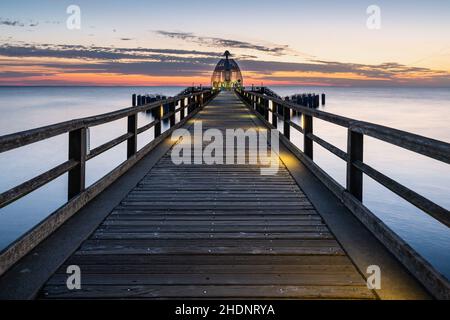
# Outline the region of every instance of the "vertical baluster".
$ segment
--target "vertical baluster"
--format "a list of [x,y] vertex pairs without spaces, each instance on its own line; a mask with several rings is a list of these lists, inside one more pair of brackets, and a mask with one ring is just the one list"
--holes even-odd
[[128,133],[131,133],[132,135],[131,137],[127,139],[127,158],[129,158],[135,155],[137,151],[137,117],[138,117],[137,113],[132,115],[128,116],[127,127]]
[[290,139],[290,108],[287,106],[283,106],[283,111],[284,125],[284,129],[283,133],[286,138],[289,139]]
[[175,117],[175,112],[177,101],[178,100],[175,100],[169,104],[169,111],[171,114],[170,118],[169,116],[170,123],[170,127],[173,127],[175,125],[176,115]]
[[154,126],[154,138],[156,138],[160,136],[161,134],[161,115],[163,111],[163,105],[162,105],[157,108],[156,109],[155,116],[155,120],[156,122]]
[[277,108],[278,108],[276,103],[273,100],[272,102],[272,125],[276,128],[277,128],[277,124],[278,120],[276,113],[277,112]]
[[363,172],[356,168],[353,164],[353,162],[358,160],[363,162],[363,134],[352,131],[349,127],[348,132],[348,136],[347,151],[348,155],[347,168],[347,191],[349,192],[360,201],[362,201],[363,189]]
[[85,190],[85,173],[86,151],[86,128],[81,128],[69,132],[69,150],[68,155],[69,159],[74,160],[78,162],[77,166],[68,171],[68,198],[69,200],[76,196]]
[[190,95],[187,99],[187,106],[186,111],[187,111],[186,115],[189,115],[191,110],[190,111],[191,107],[191,98]]
[[307,156],[311,159],[313,159],[313,140],[307,135],[313,133],[313,119],[311,115],[303,114],[303,127],[304,147],[304,152],[306,156]]
[[185,115],[185,98],[183,98],[180,102],[180,121],[184,119]]
[[269,121],[269,99],[264,98],[263,101],[264,113],[265,119],[268,123]]

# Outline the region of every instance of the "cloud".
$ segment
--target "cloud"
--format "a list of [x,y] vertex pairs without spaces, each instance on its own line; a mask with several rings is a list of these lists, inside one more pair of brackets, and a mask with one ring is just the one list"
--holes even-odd
[[211,63],[218,60],[221,54],[218,52],[191,50],[167,49],[135,48],[117,47],[88,46],[74,45],[60,45],[42,44],[38,45],[28,44],[4,44],[0,46],[0,55],[11,57],[37,57],[60,58],[85,59],[104,59],[109,60],[132,59],[145,59],[168,60],[178,61],[183,56],[194,58],[188,61],[196,60],[200,62],[204,62]]
[[315,60],[305,63],[296,63],[256,60],[241,60],[240,64],[244,70],[249,70],[263,74],[269,75],[275,72],[291,72],[314,73],[332,74],[341,73],[353,74],[370,78],[389,80],[403,76],[412,76],[418,74],[422,76],[450,76],[449,72],[408,66],[392,62],[375,65],[336,62],[332,61]]
[[17,20],[13,20],[5,19],[0,18],[0,25],[13,26],[24,27],[25,25],[25,24]]
[[3,78],[19,78],[35,76],[36,74],[37,73],[29,72],[10,71],[6,71],[4,72],[0,72],[0,79]]
[[215,37],[209,37],[199,36],[189,32],[173,32],[161,30],[158,30],[154,32],[165,37],[193,42],[198,44],[203,45],[220,48],[230,48],[247,49],[254,50],[260,52],[267,53],[278,56],[286,54],[288,51],[289,47],[286,45],[266,46],[258,44],[255,44],[248,42],[233,40]]
[[13,27],[35,27],[39,25],[39,22],[35,22],[31,21],[29,23],[25,23],[19,20],[12,20],[8,19],[0,18],[0,25],[3,25]]
[[[136,47],[117,47],[38,44],[0,44],[0,56],[6,57],[0,64],[5,72],[0,73],[0,78],[20,78],[19,73],[11,73],[16,71],[18,66],[26,66],[28,70],[32,69],[39,70],[33,75],[40,75],[39,72],[69,73],[138,75],[174,77],[179,76],[209,76],[220,57],[220,53],[212,51],[195,51],[176,49],[160,49]],[[320,83],[332,85],[361,85],[365,84],[376,85],[427,85],[446,86],[450,85],[450,72],[404,65],[393,61],[374,65],[321,60],[311,60],[302,63],[261,60],[253,56],[241,56],[238,62],[245,75],[254,79],[284,83]],[[22,75],[27,78],[31,76],[28,71]],[[60,57],[70,62],[61,62]],[[40,58],[36,59],[19,59],[21,58]]]

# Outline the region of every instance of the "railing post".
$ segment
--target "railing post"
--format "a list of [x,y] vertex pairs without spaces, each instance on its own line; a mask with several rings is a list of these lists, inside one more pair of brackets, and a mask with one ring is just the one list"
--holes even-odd
[[260,107],[260,98],[256,96],[255,97],[255,110],[260,114],[261,114]]
[[189,107],[190,109],[190,101],[191,101],[190,97],[185,98],[187,99],[185,106],[186,112],[185,110],[185,115],[183,116],[187,116],[190,112]]
[[175,100],[169,104],[169,111],[171,114],[170,118],[169,116],[170,123],[170,127],[173,127],[175,125],[176,115],[175,117],[175,112],[177,101]]
[[198,99],[197,96],[193,96],[192,99],[192,101],[191,112],[197,108],[198,102],[197,103]]
[[128,121],[127,125],[128,133],[131,133],[132,135],[131,137],[127,139],[127,158],[129,158],[135,155],[137,151],[137,113],[132,115],[128,116]]
[[81,128],[69,132],[69,155],[68,153],[69,160],[74,160],[78,162],[77,166],[72,169],[68,171],[68,200],[69,200],[81,193],[85,188],[85,172],[86,150],[86,128]]
[[180,99],[180,121],[184,119],[185,115],[185,99],[184,97],[181,101]]
[[309,157],[311,159],[313,159],[313,140],[307,135],[313,133],[313,118],[311,115],[303,114],[303,125],[304,147],[304,151],[305,155]]
[[137,99],[136,101],[137,97],[136,94],[133,94],[132,97],[132,106],[137,106]]
[[273,100],[272,102],[272,124],[276,129],[277,127],[277,125],[278,119],[276,114],[277,110],[277,105]]
[[347,191],[349,192],[360,201],[362,201],[363,189],[363,172],[356,168],[353,164],[356,161],[363,161],[363,134],[352,131],[349,127],[348,132],[348,136],[347,151],[348,155],[347,166]]
[[268,123],[269,121],[269,99],[263,99],[264,113],[265,119]]
[[197,100],[195,96],[192,96],[191,99],[190,113],[194,110],[196,109]]
[[163,105],[162,105],[157,108],[156,107],[155,120],[156,122],[154,126],[154,137],[155,139],[161,135],[161,114],[163,111]]
[[288,139],[290,139],[290,108],[286,106],[283,106],[283,112],[284,128],[283,132],[284,136]]

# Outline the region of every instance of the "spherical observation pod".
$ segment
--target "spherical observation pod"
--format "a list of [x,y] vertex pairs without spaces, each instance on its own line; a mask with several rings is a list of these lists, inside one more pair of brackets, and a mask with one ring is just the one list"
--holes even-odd
[[216,89],[224,89],[229,90],[234,87],[239,87],[243,86],[243,80],[241,72],[239,67],[237,63],[233,59],[229,59],[230,54],[229,50],[224,52],[225,59],[221,59],[217,64],[214,70],[211,80],[211,86]]

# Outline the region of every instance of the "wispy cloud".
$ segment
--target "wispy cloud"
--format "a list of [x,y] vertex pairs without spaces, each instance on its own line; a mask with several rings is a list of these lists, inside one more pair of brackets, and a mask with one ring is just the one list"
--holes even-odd
[[25,24],[17,20],[12,20],[0,18],[0,25],[10,26],[19,27],[24,27],[25,25]]
[[[17,43],[0,45],[0,65],[4,71],[0,75],[0,80],[34,76],[45,74],[93,74],[97,75],[106,74],[133,75],[163,77],[181,77],[200,76],[207,79],[211,73],[220,56],[220,52],[208,51],[195,51],[176,49],[163,49],[135,47],[118,47],[42,44],[38,45]],[[253,56],[241,56],[238,61],[244,73],[244,82],[245,77],[277,83],[319,83],[333,85],[427,85],[446,86],[450,85],[450,72],[405,65],[393,62],[389,62],[373,65],[320,60],[311,60],[302,63],[261,60]],[[36,70],[34,74],[31,70]]]
[[17,20],[5,19],[0,17],[0,25],[8,26],[13,27],[35,27],[39,25],[39,24],[40,23],[31,21],[27,23]]
[[187,32],[174,32],[159,30],[154,33],[156,33],[162,36],[170,38],[183,40],[207,46],[221,48],[231,48],[246,49],[253,50],[278,56],[283,55],[288,51],[289,47],[286,45],[282,45],[268,46],[242,41],[226,39],[225,38],[213,37],[199,36],[193,33]]

